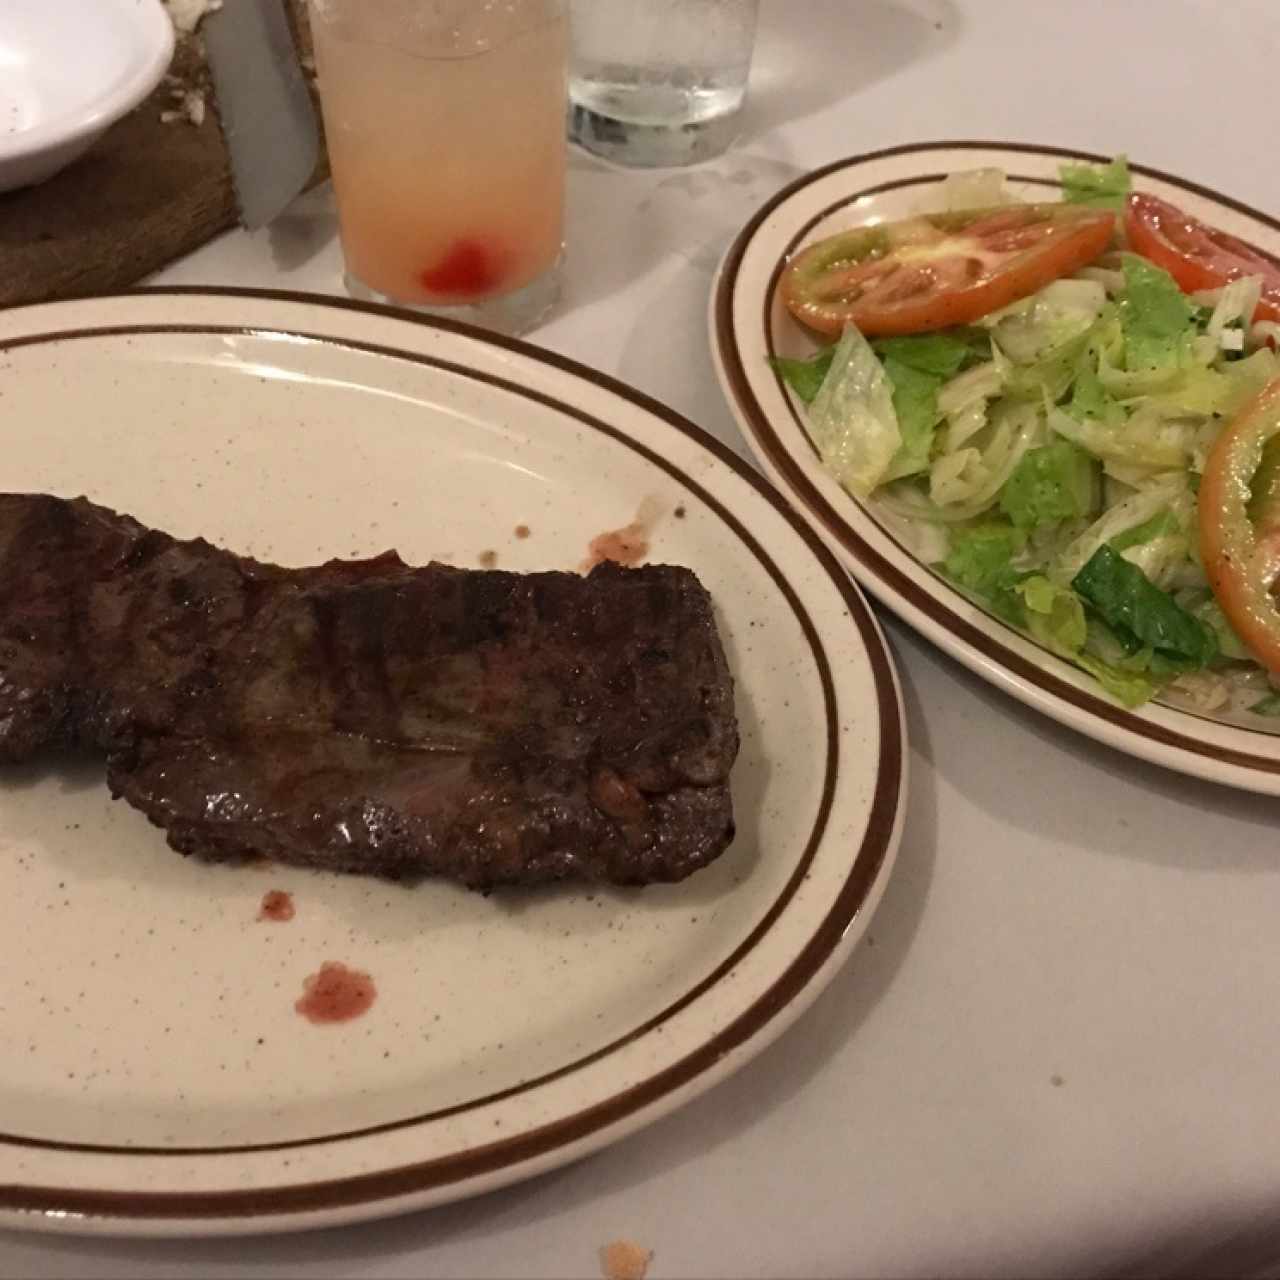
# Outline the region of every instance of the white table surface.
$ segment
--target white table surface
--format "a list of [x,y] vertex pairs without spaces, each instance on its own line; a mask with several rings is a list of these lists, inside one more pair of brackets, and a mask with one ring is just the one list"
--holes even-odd
[[[890,620],[908,708],[912,777],[902,856],[867,938],[815,1007],[782,1040],[728,1082],[654,1127],[578,1165],[476,1201],[383,1223],[294,1237],[164,1243],[0,1234],[0,1277],[598,1276],[598,1246],[624,1236],[655,1250],[652,1278],[747,1276],[1280,1274],[1280,805],[1141,765],[1031,714]],[[1113,152],[1200,180],[1264,209],[1280,210],[1275,88],[1280,8],[1259,0],[765,0],[747,134],[730,156],[698,170],[626,174],[575,155],[570,177],[568,298],[534,340],[630,381],[744,450],[711,373],[704,319],[711,272],[729,237],[760,201],[795,174],[844,155],[902,142],[963,138],[1039,141]],[[232,233],[165,272],[159,281],[340,291],[340,261],[327,194],[315,192],[265,234]]]

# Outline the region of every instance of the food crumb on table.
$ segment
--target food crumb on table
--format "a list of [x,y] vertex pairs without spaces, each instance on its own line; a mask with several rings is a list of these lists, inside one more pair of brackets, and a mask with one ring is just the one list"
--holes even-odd
[[654,1253],[630,1240],[618,1240],[601,1247],[599,1253],[602,1273],[606,1280],[644,1280]]
[[496,551],[492,550],[485,550],[479,554],[478,561],[482,568],[489,570],[495,568],[498,562],[498,556]]

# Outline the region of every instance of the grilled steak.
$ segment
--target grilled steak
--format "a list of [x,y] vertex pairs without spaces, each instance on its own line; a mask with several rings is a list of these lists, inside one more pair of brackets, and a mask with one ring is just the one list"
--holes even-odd
[[717,857],[734,835],[728,777],[738,746],[732,686],[706,591],[686,568],[597,566],[589,575],[462,570],[439,564],[410,568],[395,555],[291,570],[244,559],[201,540],[180,541],[89,502],[38,495],[0,495],[0,762],[15,762],[62,747],[104,751],[109,787],[163,828],[174,849],[219,860],[257,854],[300,865],[397,877],[439,874],[478,888],[579,877],[625,884],[678,880]]

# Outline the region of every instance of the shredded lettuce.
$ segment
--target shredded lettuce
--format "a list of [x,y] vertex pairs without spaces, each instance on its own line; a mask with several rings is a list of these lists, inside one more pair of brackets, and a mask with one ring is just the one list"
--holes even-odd
[[[773,367],[809,410],[811,434],[830,470],[858,497],[874,492],[878,511],[896,520],[908,545],[940,574],[999,618],[1092,675],[1102,688],[1129,707],[1161,694],[1213,710],[1229,701],[1240,711],[1267,686],[1209,588],[1198,547],[1196,506],[1201,474],[1224,425],[1280,373],[1280,358],[1257,321],[1258,280],[1246,278],[1189,298],[1162,269],[1137,256],[1112,250],[1073,277],[1056,282],[969,327],[865,342],[854,330],[810,360],[774,360]],[[1122,156],[1108,166],[1064,166],[1063,191],[1072,202],[1119,209],[1129,188],[1128,167]],[[1001,174],[959,176],[948,186],[969,207],[994,204]],[[1256,477],[1255,496],[1280,491],[1279,447]],[[1257,714],[1280,716],[1280,690],[1274,708]]]
[[1118,429],[1090,420],[1078,421],[1063,410],[1055,408],[1048,412],[1048,423],[1052,430],[1100,459],[1129,463],[1153,472],[1186,467],[1195,441],[1196,427],[1193,423],[1149,413],[1134,416],[1126,428]]
[[993,340],[1015,364],[1026,365],[1041,361],[1089,331],[1109,304],[1104,285],[1090,280],[1064,279],[1053,282],[1033,295],[986,317],[978,323],[991,331]]
[[1071,163],[1060,166],[1059,171],[1064,201],[1120,211],[1131,189],[1130,172],[1126,156],[1119,155],[1106,165]]
[[965,211],[999,206],[1015,202],[1006,189],[1004,171],[993,167],[966,171],[959,171],[948,175],[943,184],[944,208],[949,211]]
[[810,407],[807,427],[824,463],[839,482],[859,497],[866,497],[885,479],[902,443],[890,379],[874,351],[856,327],[849,325],[836,347],[827,373]]
[[[1242,350],[1244,343],[1244,334],[1252,322],[1262,292],[1262,277],[1252,276],[1230,281],[1217,292],[1211,303],[1213,309],[1204,331],[1224,350]],[[1198,294],[1195,300],[1203,305],[1211,300],[1207,296]],[[1233,332],[1238,341],[1228,341]]]
[[1210,592],[1196,593],[1202,597],[1189,611],[1212,630],[1216,636],[1221,656],[1229,661],[1251,661],[1251,656],[1228,621],[1220,606]]
[[994,410],[978,439],[985,439],[985,447],[970,446],[942,454],[932,465],[929,478],[929,497],[939,508],[948,509],[951,519],[968,519],[981,514],[997,502],[1001,490],[1027,451],[1042,441],[1044,434],[1041,417],[1033,405],[1002,401]]
[[1115,552],[1123,552],[1134,547],[1145,545],[1154,540],[1167,536],[1181,534],[1181,525],[1170,508],[1164,508],[1142,523],[1125,530],[1110,539],[1109,544]]

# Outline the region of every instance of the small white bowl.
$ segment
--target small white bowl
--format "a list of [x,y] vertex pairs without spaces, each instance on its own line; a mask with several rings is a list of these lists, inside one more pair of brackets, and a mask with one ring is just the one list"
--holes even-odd
[[154,88],[170,65],[174,44],[173,26],[159,0],[0,0],[0,192],[44,181],[82,154],[108,127],[138,105]]

